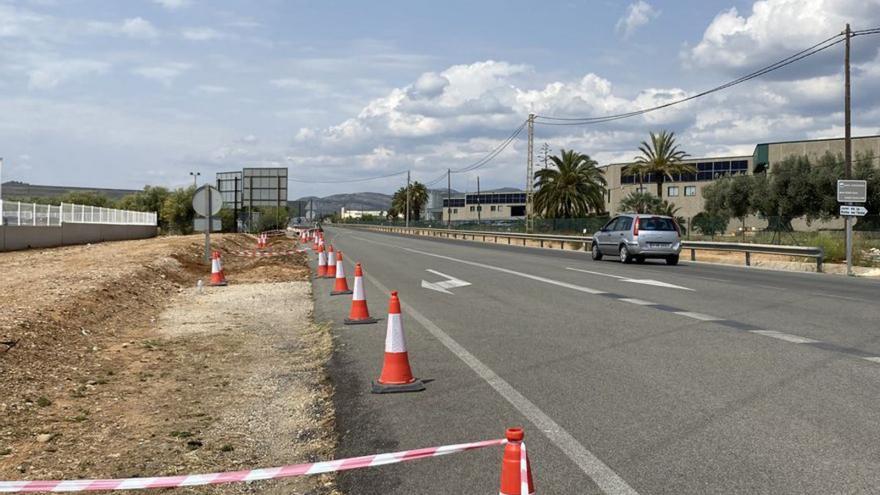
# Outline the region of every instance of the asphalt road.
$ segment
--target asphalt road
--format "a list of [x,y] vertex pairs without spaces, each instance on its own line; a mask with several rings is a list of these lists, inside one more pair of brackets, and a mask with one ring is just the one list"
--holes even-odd
[[[880,493],[880,336],[879,283],[871,280],[688,263],[673,268],[662,264],[622,265],[615,261],[592,262],[587,254],[409,237],[346,229],[328,229],[326,237],[352,261],[362,261],[367,275],[366,291],[371,313],[384,319],[375,325],[342,327],[350,304],[349,296],[329,297],[332,280],[314,280],[317,319],[334,322],[337,350],[330,367],[335,386],[341,457],[500,438],[507,426],[524,426],[538,493],[679,494],[736,493]],[[343,488],[352,494],[497,493],[501,450],[492,448],[439,458],[350,472],[339,477]],[[370,380],[378,376],[382,363],[388,290],[398,290],[404,306],[403,320],[411,363],[417,376],[429,380],[426,391],[411,394],[371,395]],[[445,293],[421,287],[422,281],[439,282],[445,278],[427,269],[472,283]]]

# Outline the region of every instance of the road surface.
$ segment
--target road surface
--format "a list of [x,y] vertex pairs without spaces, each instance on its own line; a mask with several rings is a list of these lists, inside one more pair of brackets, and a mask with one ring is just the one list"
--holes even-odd
[[[336,388],[340,457],[499,438],[507,426],[523,425],[539,494],[876,493],[880,488],[880,332],[877,281],[803,273],[791,273],[683,262],[675,268],[663,264],[625,265],[609,260],[594,263],[587,254],[385,234],[360,230],[331,228],[325,237],[345,253],[349,277],[357,260],[367,273],[366,290],[371,313],[384,319],[375,325],[342,327],[351,301],[347,296],[329,297],[333,280],[314,280],[317,319],[334,322],[337,350],[330,369]],[[497,493],[501,450],[491,449],[348,473],[340,478],[347,493]],[[397,289],[404,304],[403,321],[414,374],[428,380],[426,392],[390,395],[370,395],[370,382],[381,370],[388,291]],[[445,292],[421,286],[449,279],[444,276],[471,283]]]

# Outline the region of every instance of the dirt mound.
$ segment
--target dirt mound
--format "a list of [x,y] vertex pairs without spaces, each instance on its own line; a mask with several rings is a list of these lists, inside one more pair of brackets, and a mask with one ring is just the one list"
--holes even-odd
[[[258,321],[243,308],[218,322],[225,331],[208,341],[185,335],[174,341],[160,331],[159,320],[164,309],[195,290],[196,280],[208,280],[211,266],[203,261],[203,240],[198,235],[7,253],[0,253],[0,272],[5,286],[0,301],[0,391],[0,479],[25,479],[155,475],[220,464],[239,466],[263,459],[258,449],[243,442],[205,446],[205,439],[190,438],[192,433],[206,431],[225,417],[220,403],[207,397],[234,396],[238,382],[229,377],[249,369],[237,344],[249,344],[266,352],[266,342],[253,340],[259,334],[230,334],[231,323],[240,319]],[[304,255],[258,258],[233,257],[227,253],[253,249],[254,239],[243,234],[212,235],[213,246],[224,254],[224,268],[231,286],[268,281],[291,282],[309,279]],[[326,396],[319,379],[313,376],[311,393],[316,396]],[[281,238],[271,242],[277,248],[294,249],[292,240]],[[157,424],[173,425],[172,431],[155,430]],[[210,457],[210,462],[193,462],[193,458]],[[213,370],[211,359],[225,364]],[[311,372],[322,374],[320,365]]]

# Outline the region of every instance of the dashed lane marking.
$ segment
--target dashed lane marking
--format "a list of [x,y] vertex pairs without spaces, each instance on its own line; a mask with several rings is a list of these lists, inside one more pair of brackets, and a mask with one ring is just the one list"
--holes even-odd
[[880,357],[876,357],[867,352],[853,348],[841,346],[809,338],[771,330],[760,329],[749,324],[721,318],[701,313],[685,311],[684,309],[634,298],[628,298],[612,293],[521,272],[491,265],[456,258],[359,237],[352,237],[370,243],[392,247],[414,253],[487,269],[517,276],[604,297],[674,314],[681,316],[727,327],[792,343],[803,344],[819,349],[845,354],[863,359],[880,365]]
[[802,344],[807,344],[820,342],[817,340],[770,330],[751,330],[748,332],[769,337],[793,343]]
[[676,311],[675,314],[686,317],[703,321],[709,321],[709,322],[722,320],[723,319],[713,316],[695,312],[680,311]]
[[[636,491],[622,478],[537,406],[462,346],[437,325],[406,302],[401,302],[402,309],[419,323],[451,352],[459,358],[498,393],[546,435],[549,440],[559,448],[607,495],[639,495]],[[372,275],[366,273],[365,278],[385,294],[390,294],[390,289],[380,282]],[[354,262],[347,258],[346,262],[353,266]]]

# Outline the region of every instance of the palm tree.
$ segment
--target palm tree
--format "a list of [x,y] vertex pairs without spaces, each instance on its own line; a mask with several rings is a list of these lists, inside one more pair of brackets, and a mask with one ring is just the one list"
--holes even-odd
[[[410,219],[416,221],[420,220],[421,213],[424,206],[428,200],[428,194],[426,186],[418,181],[415,181],[409,186],[410,192],[409,204],[410,208]],[[407,208],[407,187],[402,187],[397,190],[392,197],[392,209],[405,215]]]
[[535,211],[547,218],[575,218],[587,216],[590,211],[603,212],[606,182],[602,171],[597,168],[597,163],[587,155],[571,150],[560,149],[560,156],[550,156],[551,167],[539,170],[535,174],[535,187],[537,191],[534,196]]
[[625,212],[644,214],[658,213],[657,210],[661,208],[661,200],[656,196],[648,192],[633,191],[629,195],[622,199],[619,205],[620,211]]
[[683,151],[678,149],[675,139],[674,133],[663,130],[658,134],[650,132],[651,144],[643,141],[639,147],[641,155],[635,158],[633,164],[629,167],[629,171],[640,176],[652,174],[657,187],[657,197],[662,198],[662,188],[666,178],[673,179],[672,174],[689,173],[695,173],[695,167],[690,164],[683,163],[682,160],[689,155]]

